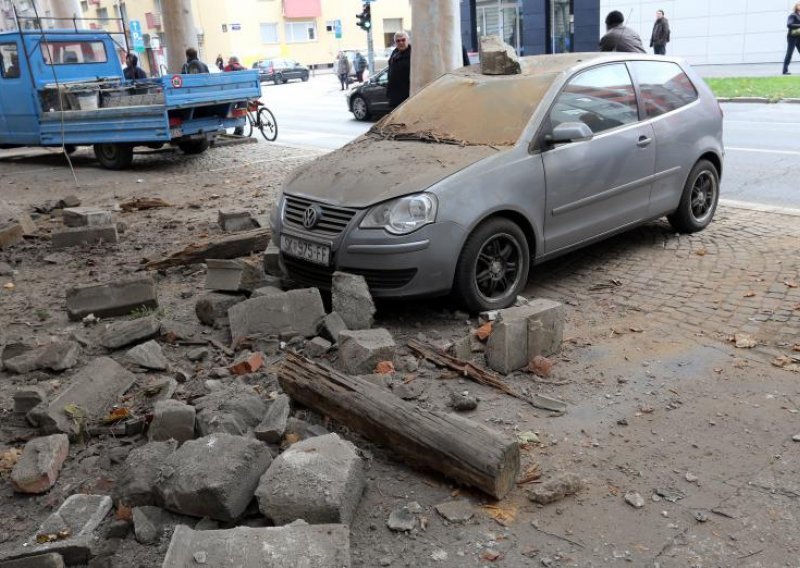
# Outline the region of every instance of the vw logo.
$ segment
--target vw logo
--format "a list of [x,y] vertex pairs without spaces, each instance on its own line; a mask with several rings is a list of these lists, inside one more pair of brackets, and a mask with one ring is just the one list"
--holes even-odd
[[303,224],[306,229],[313,229],[317,224],[320,220],[322,216],[322,212],[320,207],[315,205],[309,207],[304,211],[303,220]]

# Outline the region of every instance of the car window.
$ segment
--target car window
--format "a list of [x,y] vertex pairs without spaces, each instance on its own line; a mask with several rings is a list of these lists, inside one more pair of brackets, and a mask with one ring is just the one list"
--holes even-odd
[[621,63],[600,66],[583,72],[572,78],[557,99],[550,113],[551,128],[566,122],[585,122],[595,134],[601,132],[638,121],[638,110],[634,88],[629,74],[625,65]]
[[640,88],[641,95],[647,117],[652,118],[677,109],[694,101],[698,98],[698,93],[691,81],[679,65],[671,62],[645,61],[636,61],[631,63],[632,69]]
[[100,41],[77,41],[63,41],[41,42],[40,49],[45,62],[50,65],[88,64],[97,63],[104,63],[108,61],[105,44]]
[[19,78],[21,74],[20,67],[18,48],[16,43],[8,43],[4,44],[0,44],[0,75],[4,78],[8,79]]

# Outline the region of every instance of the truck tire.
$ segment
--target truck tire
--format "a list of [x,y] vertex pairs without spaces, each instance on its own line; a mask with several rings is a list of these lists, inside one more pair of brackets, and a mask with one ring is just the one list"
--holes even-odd
[[93,149],[97,160],[103,168],[113,170],[124,170],[131,166],[133,159],[133,145],[129,144],[118,144],[104,143],[94,145]]
[[178,144],[178,146],[183,153],[189,155],[193,155],[200,154],[204,152],[209,148],[210,144],[208,139],[207,139],[185,141]]

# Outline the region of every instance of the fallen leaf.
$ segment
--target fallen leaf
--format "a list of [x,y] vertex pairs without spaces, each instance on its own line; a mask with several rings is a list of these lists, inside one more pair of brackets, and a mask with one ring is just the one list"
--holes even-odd
[[540,465],[536,463],[529,467],[517,483],[517,485],[522,485],[536,481],[540,479],[542,474]]
[[745,298],[755,297],[756,295],[756,293],[752,291],[748,291],[742,296]]
[[21,449],[12,447],[7,451],[0,453],[0,474],[7,473],[11,471],[18,461],[22,453]]
[[517,507],[513,505],[502,506],[488,505],[481,506],[488,516],[500,524],[506,526],[514,521],[517,515]]
[[796,288],[798,287],[798,283],[794,281],[788,280],[786,281],[784,281],[784,283],[787,287],[792,288]]
[[535,432],[531,431],[525,431],[527,432],[522,432],[517,435],[518,441],[521,445],[528,444],[533,444],[540,443],[540,438]]
[[284,439],[287,446],[290,445],[294,444],[300,441],[300,439],[301,439],[299,435],[295,433],[289,433],[287,434],[286,434]]
[[381,361],[376,365],[375,372],[376,374],[385,375],[389,375],[395,373],[395,367],[391,361]]
[[109,424],[113,423],[129,418],[131,414],[130,410],[126,407],[115,407],[104,417],[103,422]]
[[479,327],[475,332],[476,337],[481,341],[484,342],[488,339],[491,334],[493,330],[493,322],[487,322],[487,323]]
[[735,347],[740,348],[751,348],[756,346],[757,342],[751,335],[742,333],[740,334],[735,334],[731,340],[735,343]]
[[67,529],[53,533],[49,533],[37,534],[36,539],[37,544],[44,544],[49,542],[53,542],[66,539],[71,536],[71,532]]
[[530,372],[540,377],[544,378],[548,377],[555,363],[555,362],[543,356],[535,356],[529,363],[527,369]]

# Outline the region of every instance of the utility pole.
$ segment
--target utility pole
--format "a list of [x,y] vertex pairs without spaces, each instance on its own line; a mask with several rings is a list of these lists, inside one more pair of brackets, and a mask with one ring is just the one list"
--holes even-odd
[[164,24],[165,36],[165,42],[167,50],[167,60],[169,72],[178,73],[185,61],[185,50],[189,47],[198,48],[197,41],[197,33],[192,10],[192,0],[162,0],[162,15]]
[[460,0],[412,0],[412,27],[411,86],[410,92],[412,96],[443,74],[462,66],[462,50],[460,34]]

